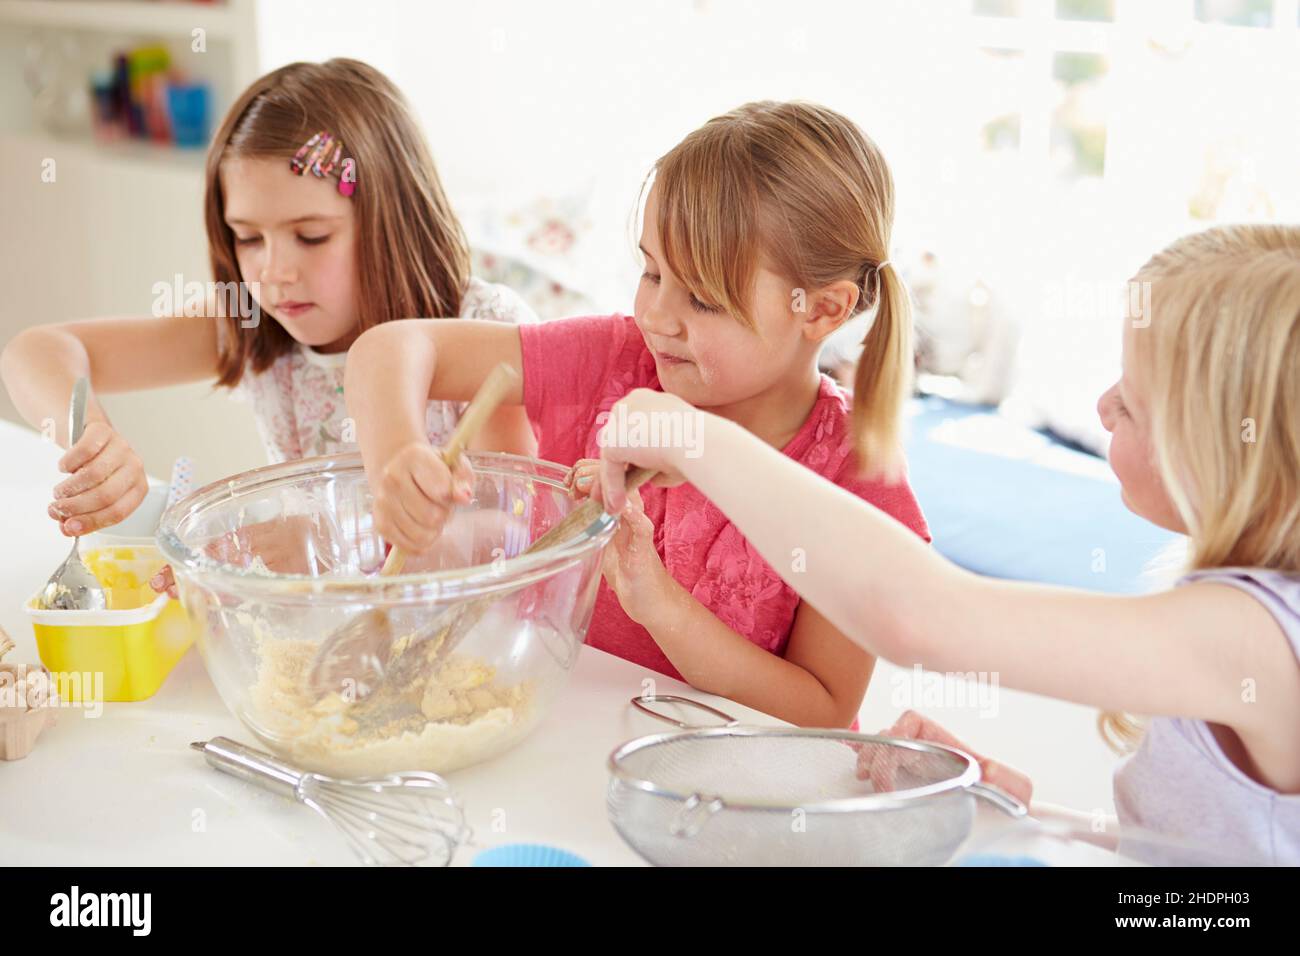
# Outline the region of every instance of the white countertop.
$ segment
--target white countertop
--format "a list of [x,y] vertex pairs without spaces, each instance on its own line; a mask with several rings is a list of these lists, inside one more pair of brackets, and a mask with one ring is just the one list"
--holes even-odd
[[[256,740],[223,705],[207,675],[197,649],[191,648],[154,696],[142,702],[106,703],[97,719],[81,708],[63,707],[27,758],[0,763],[0,864],[57,865],[107,865],[351,864],[356,861],[339,835],[309,809],[212,769],[188,744],[221,735],[258,747]],[[451,774],[446,777],[464,806],[476,843],[459,851],[454,862],[466,865],[481,847],[518,842],[549,843],[600,865],[636,864],[642,862],[611,827],[605,811],[606,758],[617,745],[636,736],[671,729],[628,705],[650,677],[659,693],[681,693],[720,707],[745,722],[778,723],[773,718],[709,695],[595,649],[583,647],[566,690],[539,727],[521,745],[490,762]],[[28,429],[0,420],[0,524],[5,545],[0,553],[0,624],[17,644],[8,661],[39,663],[34,634],[21,606],[43,583],[70,547],[46,513],[61,451]]]
[[[188,744],[222,735],[256,746],[254,738],[224,707],[207,675],[197,649],[191,649],[152,698],[140,702],[106,703],[97,719],[80,708],[63,708],[26,759],[0,763],[0,865],[351,865],[356,859],[332,827],[303,806],[216,771]],[[671,728],[633,709],[628,701],[643,692],[643,679],[654,679],[656,693],[685,695],[720,708],[746,723],[779,724],[773,717],[706,694],[593,648],[583,647],[566,690],[541,725],[521,745],[490,762],[447,775],[474,831],[474,844],[457,852],[454,864],[467,865],[481,848],[507,843],[545,843],[568,850],[598,865],[635,865],[642,862],[611,827],[605,810],[606,757],[622,741]],[[21,607],[65,556],[69,545],[46,515],[60,450],[31,430],[0,420],[0,522],[4,546],[0,553],[0,623],[17,645],[8,660],[33,664],[39,661],[32,628]],[[982,810],[976,832],[987,831],[994,812]]]

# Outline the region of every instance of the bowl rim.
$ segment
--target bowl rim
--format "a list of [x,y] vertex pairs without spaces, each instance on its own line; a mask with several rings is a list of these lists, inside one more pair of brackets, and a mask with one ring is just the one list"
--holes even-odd
[[[207,588],[236,583],[242,590],[284,599],[296,595],[364,603],[381,599],[401,604],[469,598],[484,593],[513,590],[550,577],[585,559],[589,553],[604,546],[612,535],[617,519],[605,513],[561,544],[537,554],[520,554],[496,564],[476,565],[469,568],[405,573],[384,577],[363,574],[327,576],[256,571],[221,562],[183,544],[176,530],[181,521],[195,508],[265,484],[278,484],[310,474],[361,469],[360,452],[346,452],[265,465],[212,482],[168,506],[160,519],[155,539],[162,556],[180,576],[193,575]],[[466,451],[477,473],[520,474],[520,465],[532,470],[528,478],[562,489],[562,479],[570,468],[544,459],[504,452]]]
[[786,800],[768,801],[729,799],[722,794],[714,794],[663,785],[628,766],[633,757],[645,751],[685,741],[722,741],[749,738],[785,738],[830,740],[843,743],[880,744],[952,758],[962,769],[952,776],[932,783],[900,790],[803,801],[797,806],[809,813],[840,813],[910,807],[925,799],[956,792],[967,792],[982,780],[982,773],[975,759],[960,749],[928,741],[834,729],[739,724],[735,726],[706,727],[644,735],[619,745],[607,756],[606,767],[611,784],[619,784],[641,793],[683,801],[692,799],[718,801],[731,810],[788,812],[794,804]]

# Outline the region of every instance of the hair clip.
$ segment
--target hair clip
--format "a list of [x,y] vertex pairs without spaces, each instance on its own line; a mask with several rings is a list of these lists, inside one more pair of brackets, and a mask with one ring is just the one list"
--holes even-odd
[[304,157],[308,152],[319,143],[322,133],[319,132],[315,134],[299,149],[291,160],[291,171],[300,176],[305,169]]
[[321,162],[323,156],[327,156],[332,137],[330,133],[324,133],[321,138],[317,146],[312,153],[312,161],[308,164],[308,168],[318,177],[323,176]]
[[331,175],[335,169],[341,165],[338,187],[339,193],[347,198],[353,195],[356,187],[355,158],[343,158],[344,142],[323,129],[314,134],[296,153],[290,163],[292,173],[302,176],[309,169],[316,177],[323,178]]
[[883,271],[887,265],[892,267],[892,261],[885,259],[874,265],[868,265],[863,275],[863,295],[867,296],[864,307],[869,307],[878,303],[883,279]]

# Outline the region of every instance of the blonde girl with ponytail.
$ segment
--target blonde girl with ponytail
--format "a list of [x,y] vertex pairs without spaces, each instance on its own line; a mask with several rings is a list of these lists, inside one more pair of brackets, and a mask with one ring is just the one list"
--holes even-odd
[[[1201,847],[1206,858],[1300,865],[1300,226],[1239,226],[1214,229],[1179,240],[1150,260],[1135,276],[1150,309],[1125,318],[1123,377],[1098,400],[1099,415],[1112,436],[1109,457],[1126,505],[1138,515],[1187,537],[1188,567],[1175,588],[1146,596],[1119,596],[983,578],[959,569],[899,530],[874,508],[789,463],[726,421],[710,418],[703,425],[705,454],[689,459],[670,449],[606,446],[601,473],[609,502],[620,504],[625,466],[642,465],[692,483],[732,519],[759,553],[775,562],[793,547],[807,547],[808,573],[785,575],[805,600],[863,647],[890,660],[946,672],[993,671],[1003,685],[1098,707],[1110,736],[1139,746],[1116,773],[1114,794],[1121,827],[1136,827]],[[620,415],[672,409],[667,397],[638,390],[613,411]]]
[[[675,399],[677,412],[660,423],[684,454],[713,454],[694,439],[694,424],[706,412],[731,422],[790,464],[883,511],[910,539],[928,540],[927,526],[904,478],[897,426],[911,371],[910,318],[905,295],[887,261],[894,206],[892,178],[879,150],[850,120],[824,107],[800,103],[751,103],[708,122],[659,159],[648,179],[639,240],[645,268],[636,290],[633,314],[576,318],[517,328],[466,322],[391,322],[362,334],[349,357],[347,392],[375,499],[380,532],[413,554],[433,546],[449,496],[445,464],[416,427],[415,410],[422,400],[466,401],[497,363],[508,362],[521,373],[522,383],[507,401],[523,405],[539,435],[539,457],[572,466],[569,486],[577,497],[601,493],[598,470],[602,430],[632,435],[640,424],[610,416],[613,405],[637,387]],[[782,580],[804,563],[798,549],[764,560],[728,519],[693,488],[645,486],[628,504],[605,560],[587,643],[796,724],[841,727],[854,724],[875,661]],[[864,350],[856,403],[816,366],[825,337],[864,309],[876,314]],[[755,477],[738,470],[732,479],[743,488]],[[773,499],[766,506],[779,511],[792,503]]]

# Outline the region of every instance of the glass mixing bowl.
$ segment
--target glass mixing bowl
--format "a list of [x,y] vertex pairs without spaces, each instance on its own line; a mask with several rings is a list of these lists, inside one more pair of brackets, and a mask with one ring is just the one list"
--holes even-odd
[[[455,509],[433,552],[409,559],[401,575],[377,577],[386,549],[372,522],[372,497],[357,453],[265,466],[207,486],[167,508],[158,527],[158,543],[173,572],[206,667],[223,701],[265,745],[303,768],[347,777],[415,769],[445,772],[495,756],[522,740],[539,723],[568,678],[589,625],[600,575],[599,555],[613,533],[614,519],[606,514],[562,544],[536,554],[523,554],[529,545],[578,505],[564,490],[566,467],[506,454],[469,453],[476,477],[473,503]],[[304,677],[321,642],[363,613],[382,612],[394,641],[419,630],[456,603],[484,595],[494,598],[488,611],[426,680],[418,700],[378,722],[362,718],[350,687],[320,698],[308,692]]]

